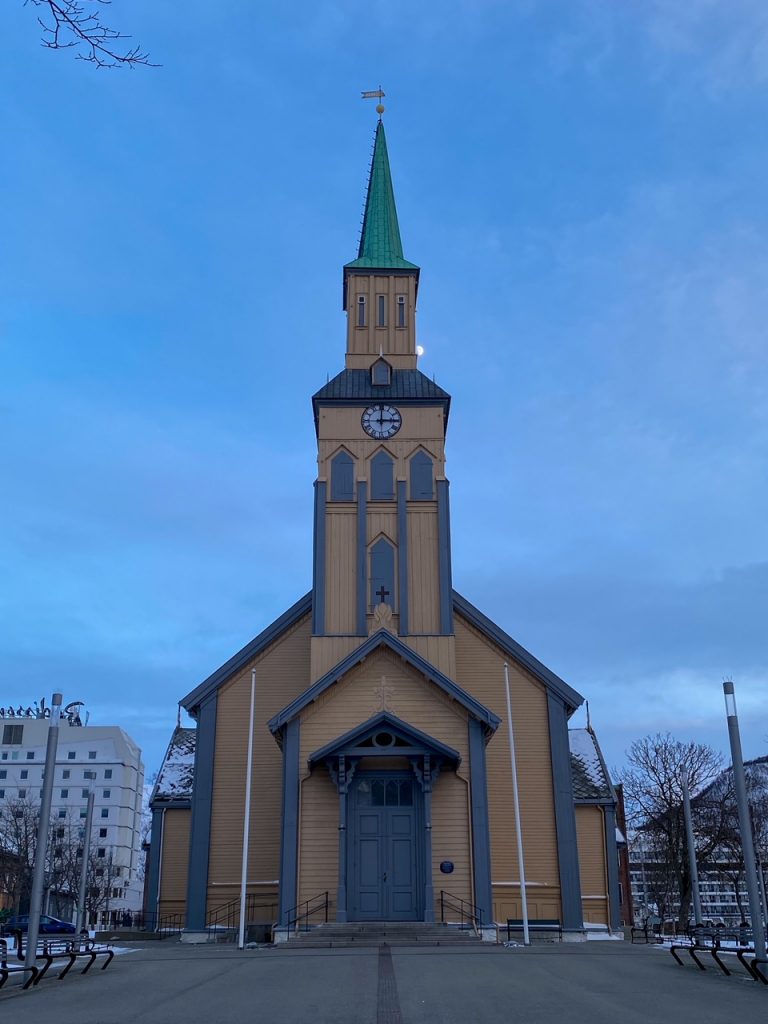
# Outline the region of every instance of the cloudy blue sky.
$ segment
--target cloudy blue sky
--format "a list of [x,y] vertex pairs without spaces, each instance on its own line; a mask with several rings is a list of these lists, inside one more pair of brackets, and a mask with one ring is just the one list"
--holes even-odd
[[456,0],[375,3],[115,0],[107,19],[138,38],[162,68],[108,72],[40,47],[34,9],[12,0],[3,5],[0,315],[0,702],[29,702],[56,689],[86,702],[95,723],[121,723],[144,747],[148,772],[157,767],[175,719],[176,701],[309,588],[314,450],[310,395],[344,362],[341,265],[355,255],[375,114],[358,91],[384,84],[388,138],[406,257],[422,266],[419,317],[423,369],[454,395],[449,440],[456,587],[588,698],[609,763],[619,767],[630,740],[657,729],[726,747],[721,680],[735,679],[747,756],[766,753],[768,522],[768,209],[767,202],[768,6],[761,0]]

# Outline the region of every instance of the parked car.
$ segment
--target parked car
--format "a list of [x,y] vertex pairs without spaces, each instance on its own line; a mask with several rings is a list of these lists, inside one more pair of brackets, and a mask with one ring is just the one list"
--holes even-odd
[[[76,929],[74,925],[68,922],[46,915],[40,915],[39,934],[52,934],[75,933]],[[28,931],[29,915],[18,915],[20,916],[11,917],[3,924],[6,932],[17,930],[24,932]]]

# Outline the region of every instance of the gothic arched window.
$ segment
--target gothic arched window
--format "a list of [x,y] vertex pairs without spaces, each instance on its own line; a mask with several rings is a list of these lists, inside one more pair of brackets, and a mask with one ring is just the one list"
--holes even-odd
[[357,299],[357,327],[363,327],[366,325],[366,301],[365,296],[359,295]]
[[371,459],[370,492],[370,500],[394,500],[394,461],[385,451],[380,451]]
[[372,609],[381,603],[388,604],[394,611],[395,605],[395,553],[393,545],[382,537],[370,549],[370,604]]
[[418,451],[410,461],[410,494],[411,500],[432,500],[434,496],[433,475],[433,461],[424,451]]
[[372,364],[371,371],[371,383],[374,385],[389,385],[391,381],[391,366],[385,359],[379,358]]
[[354,501],[354,463],[352,458],[346,451],[340,451],[331,461],[331,501]]

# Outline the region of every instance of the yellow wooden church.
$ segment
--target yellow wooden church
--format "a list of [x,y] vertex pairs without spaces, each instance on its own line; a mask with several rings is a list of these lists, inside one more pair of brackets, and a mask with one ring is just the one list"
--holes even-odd
[[620,915],[614,792],[593,732],[569,729],[569,718],[584,699],[453,588],[449,494],[444,452],[451,397],[418,369],[416,322],[419,268],[403,256],[383,124],[378,120],[358,257],[342,268],[347,350],[344,368],[311,398],[317,441],[312,589],[181,701],[197,728],[176,728],[152,796],[152,831],[147,878],[147,911],[156,918],[179,913],[191,935],[224,920],[222,908],[234,906],[240,894],[251,683],[256,678],[247,876],[248,905],[284,928],[331,922],[467,922],[485,928],[522,916],[504,682],[506,663],[511,687],[529,919],[558,922],[565,937],[580,938],[591,924],[617,929]]

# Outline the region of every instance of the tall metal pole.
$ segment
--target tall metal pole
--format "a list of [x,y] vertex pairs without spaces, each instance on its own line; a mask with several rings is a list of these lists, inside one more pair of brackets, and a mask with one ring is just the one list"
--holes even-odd
[[46,755],[35,856],[30,903],[25,960],[25,967],[34,966],[35,962],[45,876],[50,819],[62,699],[62,693],[54,693],[52,697],[51,716],[49,720]]
[[238,945],[239,950],[244,949],[245,941],[247,875],[248,867],[248,852],[251,800],[253,735],[254,725],[255,701],[256,669],[253,669],[251,675],[251,685],[249,723],[246,774],[246,783],[241,877],[240,904],[240,915]]
[[743,854],[755,953],[757,958],[764,958],[766,954],[765,933],[762,919],[753,841],[739,728],[735,698],[734,685],[732,681],[725,681],[723,685],[732,761],[733,773]]
[[77,913],[76,930],[78,937],[84,928],[87,877],[95,796],[92,786],[88,793],[83,846],[83,853],[80,878]]
[[681,778],[688,859],[694,912],[694,923],[696,927],[702,926],[703,921],[695,847],[688,783],[688,775],[687,768],[683,767],[681,774]]
[[504,668],[507,715],[508,725],[514,809],[516,833],[517,853],[520,882],[524,943],[527,947],[530,943],[523,846],[521,830],[521,825],[513,724],[512,719],[508,665],[505,661]]

